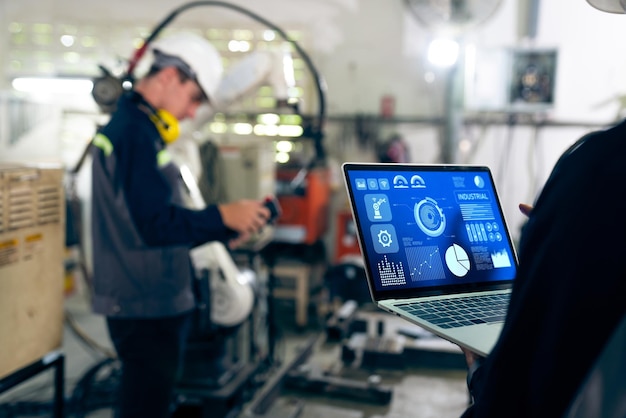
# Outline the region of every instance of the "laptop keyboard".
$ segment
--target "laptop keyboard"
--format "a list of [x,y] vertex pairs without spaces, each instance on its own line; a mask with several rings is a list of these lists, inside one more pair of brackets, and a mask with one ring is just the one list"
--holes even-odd
[[442,328],[453,328],[477,324],[499,322],[504,321],[506,314],[510,297],[510,293],[487,295],[478,295],[440,300],[406,302],[394,305],[412,314],[428,321]]

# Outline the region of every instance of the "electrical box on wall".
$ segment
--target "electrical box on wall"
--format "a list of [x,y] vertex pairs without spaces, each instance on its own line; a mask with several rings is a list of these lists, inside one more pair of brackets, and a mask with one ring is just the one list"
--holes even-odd
[[60,347],[62,339],[64,291],[65,207],[62,168],[0,164],[0,339],[3,353],[0,357],[0,379],[42,358],[48,353]]
[[556,77],[557,55],[557,49],[514,48],[500,49],[482,49],[468,48],[465,57],[464,102],[466,110],[475,111],[485,111],[527,113],[540,112],[551,109],[554,105]]

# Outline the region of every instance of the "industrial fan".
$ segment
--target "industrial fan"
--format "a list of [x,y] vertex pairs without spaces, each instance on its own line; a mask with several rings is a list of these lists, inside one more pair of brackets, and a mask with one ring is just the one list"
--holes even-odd
[[430,29],[437,30],[443,29],[453,32],[460,33],[477,26],[481,24],[491,17],[496,11],[503,0],[405,0],[406,5],[410,12],[421,24]]

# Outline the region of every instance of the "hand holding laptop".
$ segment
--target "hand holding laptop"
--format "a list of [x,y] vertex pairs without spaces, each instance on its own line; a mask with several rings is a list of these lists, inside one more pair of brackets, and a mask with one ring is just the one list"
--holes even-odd
[[524,203],[520,203],[519,206],[520,212],[525,215],[528,216],[530,216],[530,214],[533,208],[533,206]]

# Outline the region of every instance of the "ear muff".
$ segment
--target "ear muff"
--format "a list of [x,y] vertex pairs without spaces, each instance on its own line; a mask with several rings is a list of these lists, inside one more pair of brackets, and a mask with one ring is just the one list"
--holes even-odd
[[179,122],[175,116],[169,112],[163,109],[160,109],[150,115],[150,118],[154,123],[163,140],[167,145],[174,142],[178,139],[180,132]]

